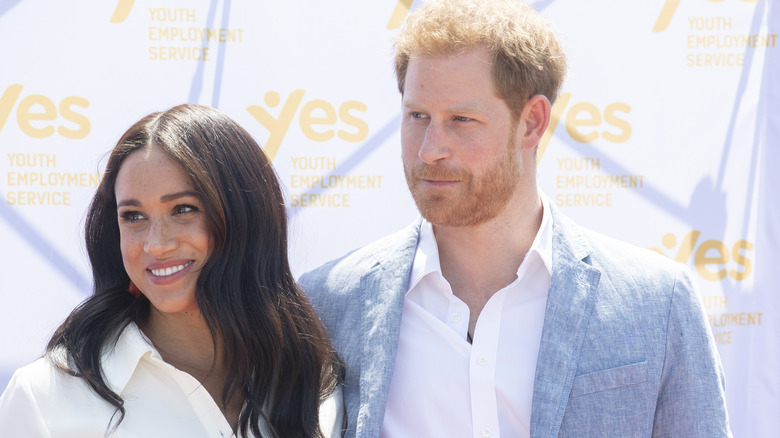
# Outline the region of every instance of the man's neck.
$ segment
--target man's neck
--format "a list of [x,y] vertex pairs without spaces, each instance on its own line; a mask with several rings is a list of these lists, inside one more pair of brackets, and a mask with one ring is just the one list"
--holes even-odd
[[543,212],[542,203],[536,191],[525,199],[513,199],[502,214],[484,223],[469,227],[447,227],[434,225],[433,228],[439,252],[440,264],[443,275],[451,285],[454,294],[469,306],[471,313],[470,331],[472,334],[479,314],[486,303],[495,293],[513,282],[516,278],[518,269],[533,242],[542,222]]

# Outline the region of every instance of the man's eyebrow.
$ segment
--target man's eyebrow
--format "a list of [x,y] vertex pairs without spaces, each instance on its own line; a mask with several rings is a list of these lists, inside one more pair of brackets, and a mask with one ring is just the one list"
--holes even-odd
[[[451,113],[473,113],[486,114],[486,111],[482,109],[477,105],[472,105],[467,103],[463,105],[449,108],[446,110]],[[402,104],[403,108],[412,109],[422,108],[422,106],[411,100],[407,101],[405,100]]]

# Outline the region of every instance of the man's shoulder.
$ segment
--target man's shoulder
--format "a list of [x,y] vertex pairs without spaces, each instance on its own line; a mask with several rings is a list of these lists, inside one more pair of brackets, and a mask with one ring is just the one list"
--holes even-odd
[[419,233],[420,222],[418,218],[410,225],[396,232],[381,238],[358,249],[352,251],[343,256],[325,263],[301,276],[299,282],[306,292],[310,294],[316,294],[320,291],[327,290],[331,293],[336,293],[350,290],[349,286],[360,281],[361,276],[378,265],[396,261],[405,254],[415,249]]
[[637,274],[650,275],[677,276],[686,271],[686,266],[656,251],[638,246],[591,230],[586,231],[593,246],[592,259],[605,269],[617,270],[626,273],[632,272]]
[[559,214],[558,220],[565,224],[565,228],[568,235],[564,244],[584,248],[581,254],[587,254],[586,261],[601,271],[602,276],[617,280],[622,279],[641,282],[655,282],[666,280],[674,282],[682,277],[690,277],[690,272],[686,266],[650,249],[641,247],[636,245],[575,224],[571,219]]

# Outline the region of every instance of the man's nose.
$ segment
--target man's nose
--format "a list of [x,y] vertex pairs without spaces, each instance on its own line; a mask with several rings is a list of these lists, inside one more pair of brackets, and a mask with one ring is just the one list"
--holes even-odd
[[430,122],[427,127],[419,152],[420,159],[427,164],[433,164],[438,161],[449,157],[451,152],[449,147],[448,136],[445,128],[438,123]]

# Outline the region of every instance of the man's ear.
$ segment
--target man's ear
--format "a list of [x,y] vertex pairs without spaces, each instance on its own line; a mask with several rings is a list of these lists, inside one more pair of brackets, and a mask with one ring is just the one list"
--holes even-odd
[[536,147],[539,143],[547,128],[550,121],[551,113],[551,105],[548,99],[542,95],[533,95],[526,103],[521,113],[521,122],[525,128],[521,140],[521,149],[528,149]]

